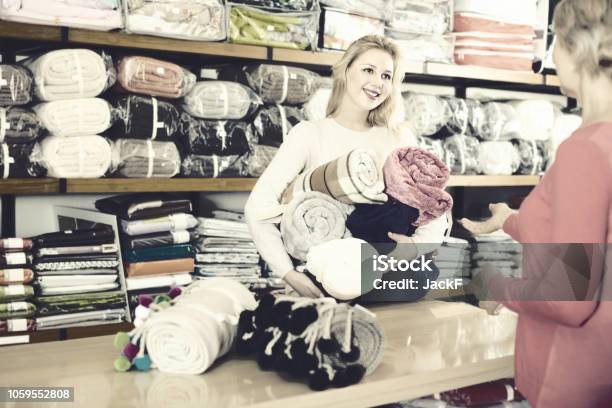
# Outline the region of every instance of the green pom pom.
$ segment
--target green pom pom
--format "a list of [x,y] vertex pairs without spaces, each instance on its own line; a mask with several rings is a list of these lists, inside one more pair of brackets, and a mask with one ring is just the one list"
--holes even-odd
[[122,351],[125,347],[130,341],[130,338],[127,332],[120,331],[115,334],[113,342],[114,346],[114,347],[120,351]]
[[158,306],[163,309],[169,308],[171,305],[171,303],[166,301],[158,303]]
[[171,302],[172,298],[170,296],[166,295],[159,295],[155,297],[154,302],[156,304],[160,304],[164,302]]
[[135,368],[140,371],[149,371],[151,366],[151,361],[148,355],[147,356],[146,354],[141,357],[136,357],[133,361]]
[[116,371],[123,372],[127,372],[131,367],[131,362],[124,356],[119,356],[114,362],[114,367]]

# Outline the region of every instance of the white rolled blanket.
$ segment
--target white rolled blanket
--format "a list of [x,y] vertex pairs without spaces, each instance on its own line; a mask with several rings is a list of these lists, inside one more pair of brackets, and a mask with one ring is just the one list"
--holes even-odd
[[489,141],[487,142],[483,142],[478,145],[478,160],[480,173],[481,172],[486,175],[510,175],[518,170],[520,163],[520,158],[512,143],[504,141]]
[[102,136],[78,136],[67,138],[56,136],[48,136],[41,142],[43,161],[44,165],[47,167],[49,176],[59,178],[98,178],[103,176],[109,168],[111,163],[111,148],[108,142]]
[[35,92],[39,99],[46,101],[65,99],[96,97],[114,82],[115,75],[108,71],[105,61],[102,56],[88,49],[63,49],[49,52],[26,64],[34,74],[35,82]]
[[184,109],[193,116],[201,118],[216,119],[241,119],[252,113],[256,108],[262,104],[260,97],[255,94],[252,90],[241,84],[227,81],[204,81],[196,83],[193,88],[184,98]]
[[33,107],[36,113],[49,133],[59,136],[74,136],[93,135],[101,133],[108,129],[111,123],[111,106],[105,100],[98,98],[86,98],[82,99],[77,99],[61,100],[43,103]]
[[328,241],[345,237],[350,237],[350,233],[345,225],[347,216],[354,207],[335,200],[329,196],[318,192],[299,193],[290,203],[281,219],[280,230],[286,250],[290,255],[299,260],[306,261],[309,249],[313,246]]

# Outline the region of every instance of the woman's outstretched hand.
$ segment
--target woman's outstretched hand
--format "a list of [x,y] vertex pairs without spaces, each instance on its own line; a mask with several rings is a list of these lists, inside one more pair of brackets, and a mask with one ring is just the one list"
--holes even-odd
[[284,280],[301,296],[314,298],[323,297],[322,293],[310,279],[309,277],[302,273],[298,272],[294,270],[290,270],[284,277]]
[[474,221],[464,218],[458,221],[462,226],[475,235],[491,233],[502,228],[508,217],[515,212],[505,203],[497,203],[495,204],[489,204],[489,209],[493,215],[490,218],[484,221]]

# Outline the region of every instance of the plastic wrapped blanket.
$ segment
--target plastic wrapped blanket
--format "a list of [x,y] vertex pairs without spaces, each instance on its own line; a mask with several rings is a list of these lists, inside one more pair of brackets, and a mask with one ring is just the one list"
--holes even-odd
[[317,3],[315,0],[236,0],[232,3],[239,4],[243,4],[260,7],[270,8],[289,11],[311,11],[316,9]]
[[478,150],[479,172],[488,175],[510,175],[514,173],[518,170],[520,163],[520,158],[517,151],[511,143],[507,141],[488,141],[479,143]]
[[381,20],[385,20],[385,8],[388,0],[320,0],[320,3],[327,6],[358,13],[363,15]]
[[450,31],[452,14],[451,13],[452,3],[448,0],[391,0],[388,4],[388,24],[391,28],[402,31],[423,34],[443,34]]
[[210,155],[192,155],[186,156],[182,163],[182,175],[190,177],[246,177],[249,175],[248,170],[248,155],[230,155],[226,156]]
[[118,71],[117,76],[118,82],[124,90],[131,92],[148,95],[176,99],[184,96],[192,89],[196,82],[196,78],[194,74],[179,66],[173,63],[152,58],[137,56],[129,56],[121,59],[116,67]]
[[40,100],[49,101],[64,99],[88,98],[97,96],[113,84],[117,78],[113,67],[111,58],[107,55],[101,55],[87,49],[63,49],[49,52],[33,60],[25,62],[35,77],[35,93]]
[[280,65],[274,65],[262,64],[253,68],[245,70],[247,82],[260,95],[264,102],[293,105],[303,103],[307,101],[317,88],[320,79],[319,75],[311,71],[305,69]]
[[305,114],[303,109],[299,107],[286,106],[280,105],[267,106],[259,110],[253,121],[257,142],[258,144],[279,147],[288,133],[296,124],[305,119]]
[[40,120],[36,114],[29,109],[17,107],[4,108],[0,107],[0,143],[7,143],[12,144],[33,142],[41,136],[42,132],[42,125]]
[[243,155],[249,151],[249,142],[254,140],[253,129],[249,122],[228,120],[212,121],[196,119],[183,115],[183,123],[185,135],[185,147],[188,152],[197,155]]
[[316,49],[319,12],[273,12],[242,5],[231,4],[227,5],[229,9],[229,42],[275,47],[299,49]]
[[[472,135],[476,136],[483,140],[494,141],[506,141],[519,136],[521,129],[521,124],[514,107],[510,103],[494,102],[483,103],[480,107],[474,108],[480,110],[478,118],[479,120],[471,116],[470,121],[473,130]],[[469,101],[475,105],[478,101]]]
[[544,142],[537,142],[533,140],[516,139],[511,141],[518,155],[519,160],[519,164],[515,173],[525,175],[536,175],[542,173],[546,167],[549,159],[548,145]]
[[220,41],[226,39],[225,8],[221,0],[128,0],[123,2],[127,32],[190,40],[203,41]]
[[278,151],[277,147],[262,145],[252,145],[251,152],[248,156],[247,172],[249,176],[253,177],[257,177],[261,176],[274,157]]
[[477,174],[479,169],[478,160],[479,160],[478,147],[479,143],[477,139],[473,137],[465,135],[454,135],[444,140],[443,145],[445,152],[445,163],[450,169],[452,174]]
[[106,31],[124,27],[123,25],[120,0],[46,0],[42,2],[35,0],[1,0],[0,5],[0,20],[12,21],[33,24],[52,25]]
[[5,144],[0,144],[0,178],[16,178],[43,177],[48,173],[43,163],[43,155],[39,143],[17,144]]
[[431,153],[435,155],[444,162],[445,156],[445,151],[442,144],[442,140],[435,140],[425,137],[417,137],[417,143],[418,147]]
[[444,98],[433,95],[407,93],[403,95],[403,101],[406,120],[414,134],[418,136],[427,136],[436,134],[449,120],[452,114],[450,107]]
[[80,136],[100,134],[109,128],[111,124],[111,107],[109,103],[102,99],[98,98],[87,98],[83,99],[78,99],[60,100],[38,104],[34,108],[36,113],[49,133],[59,136]]
[[181,159],[176,145],[172,142],[166,142],[135,139],[120,139],[114,143],[112,155],[113,155],[113,167],[117,174],[126,177],[139,178],[163,177],[167,178],[172,177],[178,174],[180,170]]
[[519,128],[519,138],[530,140],[545,141],[549,139],[556,119],[556,109],[552,102],[545,100],[526,100],[524,101],[516,101],[511,103],[512,108],[514,109]]
[[243,85],[238,83],[225,81],[203,81],[197,83],[191,91],[185,96],[183,106],[186,111],[193,116],[201,118],[214,119],[242,119],[251,115],[262,103],[260,97],[250,89]]
[[364,16],[360,14],[350,14],[341,10],[337,10],[328,8],[324,8],[322,12],[324,24],[319,30],[323,31],[322,38],[322,47],[326,49],[346,50],[352,42],[366,35],[384,35],[385,31],[384,21]]
[[28,103],[32,100],[33,84],[33,78],[31,72],[23,66],[14,65],[0,64],[0,106],[22,105]]
[[117,138],[127,138],[146,139],[162,141],[172,141],[179,129],[180,125],[180,116],[178,111],[174,105],[168,102],[152,97],[133,95],[129,95],[118,99],[114,102],[112,114],[114,124],[111,131],[112,135]]
[[105,138],[98,136],[76,136],[68,138],[57,136],[48,136],[41,143],[43,162],[48,171],[48,175],[52,177],[63,178],[98,178],[104,176],[111,164],[111,147]]

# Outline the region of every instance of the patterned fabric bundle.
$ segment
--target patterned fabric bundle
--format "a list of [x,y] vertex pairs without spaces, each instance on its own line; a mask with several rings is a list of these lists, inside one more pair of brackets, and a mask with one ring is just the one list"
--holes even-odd
[[316,1],[312,0],[234,0],[231,2],[238,4],[244,4],[261,7],[272,8],[282,10],[305,11],[310,11],[315,10],[316,6]]
[[11,302],[7,303],[0,303],[0,319],[8,319],[23,318],[32,317],[36,312],[36,307],[32,303],[24,302]]
[[182,175],[192,177],[203,177],[207,178],[212,177],[246,177],[249,175],[247,166],[248,164],[248,156],[232,155],[227,156],[207,155],[189,155],[182,161]]
[[431,153],[435,155],[439,158],[444,161],[445,157],[445,152],[441,140],[435,140],[425,137],[417,137],[417,143],[418,147]]
[[7,143],[12,144],[33,142],[41,136],[42,132],[42,126],[40,120],[36,114],[29,109],[17,107],[0,108],[0,143]]
[[18,283],[25,283],[27,284],[32,282],[34,278],[34,274],[32,270],[27,268],[11,268],[7,269],[0,269],[0,284],[4,285]]
[[134,220],[145,219],[183,212],[188,213],[192,212],[191,200],[169,197],[166,195],[158,194],[134,193],[136,194],[123,194],[102,199],[95,201],[95,207],[100,211],[115,215],[122,219],[129,220]]
[[248,157],[247,171],[249,176],[253,177],[257,177],[261,176],[272,160],[278,151],[277,147],[262,145],[252,145],[251,152]]
[[112,67],[112,62],[108,56],[102,56],[88,49],[63,49],[49,52],[33,60],[26,63],[33,73],[35,79],[35,91],[38,98],[44,101],[50,101],[63,99],[88,98],[97,96],[114,83],[116,79],[115,73]]
[[449,170],[439,158],[432,154],[419,148],[409,147],[397,149],[390,154],[385,163],[383,170],[386,187],[385,191],[388,195],[409,206],[418,209],[420,214],[414,225],[419,226],[426,224],[432,220],[439,217],[452,208],[453,202],[452,197],[443,190],[449,179]]
[[32,75],[29,70],[21,66],[13,65],[0,64],[0,106],[22,105],[29,103],[32,99],[32,92],[33,80]]
[[191,230],[185,230],[181,231],[170,231],[150,234],[140,235],[132,237],[123,237],[122,246],[132,249],[159,247],[168,245],[181,244],[190,242],[196,239],[197,235],[195,231]]
[[282,143],[289,131],[298,123],[305,119],[305,115],[303,109],[299,107],[295,107],[279,105],[271,105],[259,110],[253,121],[258,144],[279,147]]
[[53,135],[45,138],[41,141],[42,155],[42,159],[50,177],[63,178],[98,178],[104,176],[111,164],[111,147],[105,138],[98,136],[76,136],[68,138]]
[[445,151],[445,163],[450,168],[451,174],[456,174],[460,175],[465,174],[477,174],[479,169],[478,164],[478,147],[479,143],[477,139],[473,137],[464,135],[455,135],[444,140],[443,147]]
[[249,142],[254,140],[253,128],[249,122],[243,121],[227,121],[223,120],[217,121],[212,121],[192,118],[187,115],[183,115],[183,124],[185,136],[186,150],[192,154],[199,155],[219,155],[223,156],[234,155],[243,155],[249,151]]
[[27,144],[0,144],[0,178],[16,178],[43,177],[48,173],[42,162],[42,152],[39,143],[29,143]]
[[125,294],[120,291],[115,291],[111,292],[90,293],[85,296],[79,294],[51,296],[37,297],[34,301],[37,307],[37,316],[50,316],[71,313],[87,312],[98,310],[117,309],[125,307]]
[[126,28],[128,32],[189,40],[206,41],[218,41],[226,39],[225,14],[225,7],[220,0],[130,0],[124,2]]
[[104,269],[115,268],[119,264],[118,259],[116,254],[105,254],[101,255],[76,255],[57,257],[54,256],[38,258],[35,268],[38,271],[72,270],[85,269]]
[[349,153],[300,175],[287,187],[281,199],[281,203],[289,203],[297,193],[305,191],[316,191],[324,193],[337,200],[347,204],[362,203],[384,203],[388,197],[383,193],[384,188],[383,175],[377,162],[375,153],[366,149],[355,149]]
[[409,93],[403,95],[404,107],[406,118],[410,125],[412,131],[418,136],[427,136],[436,134],[449,120],[451,115],[451,110],[445,99],[437,96],[431,95]]
[[478,147],[479,172],[488,175],[510,175],[516,172],[520,165],[520,158],[512,143],[507,141],[489,141],[487,142],[481,142]]
[[196,79],[194,74],[175,64],[168,62],[147,57],[133,56],[122,58],[118,65],[118,82],[124,90],[136,93],[175,99],[185,96],[195,85]]
[[519,165],[515,173],[517,174],[530,175],[534,175],[542,173],[546,167],[549,157],[546,147],[544,142],[537,142],[533,140],[516,139],[511,141],[519,157]]
[[314,191],[300,194],[294,197],[281,218],[280,228],[283,242],[288,254],[299,260],[305,261],[309,248],[324,242],[345,237],[350,235],[345,225],[346,219],[352,208],[351,206],[340,202],[327,195]]
[[178,111],[174,105],[168,102],[160,100],[154,97],[150,97],[134,95],[129,95],[117,99],[113,105],[113,124],[112,133],[115,138],[125,138],[148,139],[162,141],[172,141],[180,126],[180,116]]
[[243,85],[238,83],[225,81],[203,81],[195,84],[192,90],[185,96],[183,107],[190,115],[201,118],[212,119],[243,119],[251,115],[262,103],[261,98],[250,89]]
[[451,22],[451,1],[447,0],[422,1],[402,0],[394,0],[389,2],[388,7],[390,13],[388,25],[394,29],[421,34],[443,34],[450,30]]
[[319,15],[315,12],[270,12],[247,6],[229,4],[229,42],[275,47],[299,49],[316,48]]
[[256,354],[258,365],[263,370],[274,369],[280,373],[288,373],[297,378],[306,378],[311,389],[319,391],[332,387],[345,387],[359,382],[364,376],[372,373],[381,362],[385,345],[384,332],[373,314],[363,307],[352,307],[347,304],[337,304],[333,298],[311,299],[266,295],[262,299],[254,312],[248,311],[242,312],[239,320],[237,350],[240,355]]
[[166,142],[135,139],[121,139],[116,141],[113,147],[113,168],[116,168],[117,173],[125,177],[138,178],[164,177],[169,178],[178,174],[180,170],[181,159],[177,148],[175,144],[171,142]]
[[88,98],[84,99],[79,99],[59,100],[40,104],[35,106],[34,109],[44,126],[51,134],[64,137],[73,136],[82,136],[100,134],[109,128],[111,124],[111,107],[109,103],[102,99],[98,98]]

